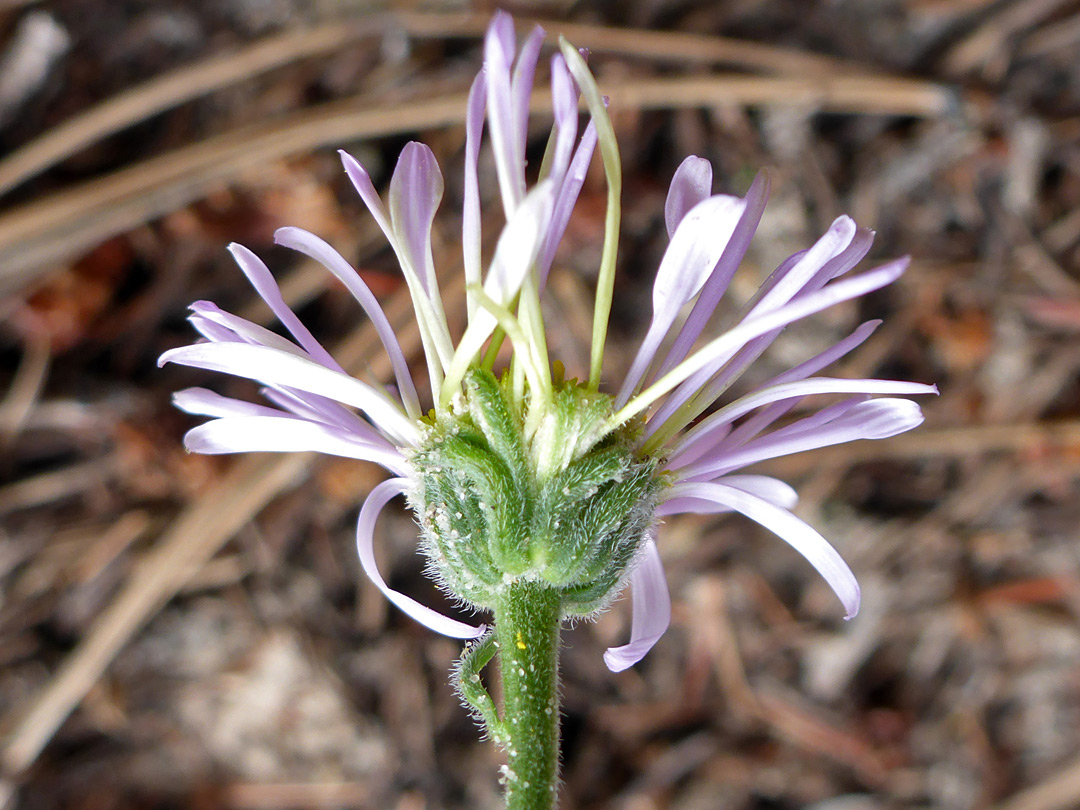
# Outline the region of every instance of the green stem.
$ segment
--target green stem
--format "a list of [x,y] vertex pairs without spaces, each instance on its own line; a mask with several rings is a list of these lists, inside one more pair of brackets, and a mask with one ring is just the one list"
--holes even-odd
[[509,586],[495,611],[495,631],[498,645],[503,696],[503,729],[508,760],[505,775],[506,810],[552,810],[556,805],[559,770],[559,725],[558,658],[561,624],[561,607],[558,593],[550,587],[534,582],[520,582]]

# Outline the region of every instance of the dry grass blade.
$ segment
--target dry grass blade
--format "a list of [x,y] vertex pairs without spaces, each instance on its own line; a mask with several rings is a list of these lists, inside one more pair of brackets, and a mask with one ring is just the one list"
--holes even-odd
[[922,17],[951,20],[964,15],[973,14],[982,11],[997,1],[995,0],[908,0],[905,4],[909,11]]
[[306,31],[295,31],[259,42],[236,53],[212,58],[143,84],[95,106],[86,112],[58,126],[0,161],[0,196],[36,174],[103,138],[170,108],[268,70],[312,56],[332,51],[376,31],[378,26],[369,22],[340,22]]
[[47,338],[41,337],[27,342],[22,361],[19,366],[10,389],[0,403],[0,449],[6,447],[18,434],[40,395],[46,381],[51,357],[51,346]]
[[962,74],[1001,56],[1002,51],[1010,37],[1023,30],[1039,23],[1063,7],[1071,4],[1074,0],[1022,0],[1016,3],[1007,4],[981,27],[964,39],[949,52],[945,65],[948,72],[955,74]]
[[1080,12],[1067,19],[1046,24],[1044,28],[1032,34],[1025,42],[1022,47],[1022,52],[1025,57],[1044,56],[1058,50],[1077,47],[1080,42]]
[[837,113],[869,115],[897,115],[928,118],[939,117],[958,107],[955,92],[946,86],[923,81],[871,76],[813,76],[804,78],[725,76],[667,78],[604,84],[617,106],[644,109],[673,109],[725,105],[759,107],[764,106],[801,106]]
[[236,810],[270,810],[274,808],[296,808],[300,810],[337,810],[341,808],[371,806],[371,788],[359,783],[344,783],[274,784],[250,783],[230,785],[223,790],[222,806]]
[[71,465],[58,470],[42,473],[16,481],[0,488],[0,515],[17,510],[61,500],[105,485],[121,472],[121,461],[115,454]]

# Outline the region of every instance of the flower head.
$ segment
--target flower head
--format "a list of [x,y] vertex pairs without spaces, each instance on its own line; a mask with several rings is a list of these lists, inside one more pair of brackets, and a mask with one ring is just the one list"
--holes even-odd
[[[289,309],[265,264],[245,247],[229,246],[236,262],[291,336],[291,340],[204,302],[193,303],[190,321],[207,341],[167,351],[160,360],[256,379],[269,404],[253,404],[197,388],[176,393],[178,407],[213,419],[187,432],[185,447],[199,453],[311,450],[378,463],[394,475],[372,490],[359,514],[358,547],[364,571],[393,603],[440,634],[473,639],[485,630],[443,615],[388,587],[377,569],[372,546],[376,518],[390,499],[405,494],[417,517],[430,572],[447,591],[476,608],[487,609],[510,582],[534,581],[557,592],[563,616],[587,616],[605,605],[628,582],[634,599],[631,641],[604,654],[609,668],[618,671],[638,661],[668,627],[671,606],[653,531],[658,518],[679,513],[740,512],[781,537],[806,557],[838,595],[849,617],[858,610],[859,590],[852,572],[822,536],[791,513],[797,494],[781,480],[742,471],[760,460],[858,439],[880,439],[911,429],[923,421],[919,407],[902,396],[936,392],[933,386],[907,382],[815,376],[868,338],[878,322],[866,322],[845,339],[734,400],[723,396],[788,324],[890,284],[906,269],[905,259],[849,276],[871,247],[872,233],[841,216],[815,244],[780,263],[729,330],[702,343],[705,329],[746,252],[765,206],[770,179],[760,174],[744,198],[712,193],[712,165],[697,156],[685,159],[672,180],[664,213],[670,242],[655,276],[650,327],[622,383],[610,393],[601,387],[605,339],[612,298],[621,186],[618,150],[602,97],[580,53],[565,43],[549,62],[554,123],[536,184],[529,188],[525,157],[529,101],[544,34],[536,27],[517,49],[512,19],[498,13],[484,38],[484,65],[468,97],[462,222],[468,325],[456,342],[448,326],[435,270],[430,230],[444,191],[441,172],[429,147],[410,142],[401,153],[384,202],[361,163],[342,151],[344,170],[394,250],[413,300],[434,407],[423,405],[400,345],[376,298],[348,262],[321,238],[295,227],[277,230],[274,241],[317,260],[346,286],[371,320],[393,365],[394,387],[367,383],[346,373]],[[567,381],[548,355],[540,301],[562,236],[598,144],[609,188],[605,244],[598,281],[589,380]],[[481,250],[481,208],[477,168],[485,115],[506,222],[485,270]],[[495,369],[500,347],[509,342],[512,356],[506,369]],[[592,119],[579,131],[578,99],[583,97]],[[806,410],[817,395],[834,395],[832,405]]]

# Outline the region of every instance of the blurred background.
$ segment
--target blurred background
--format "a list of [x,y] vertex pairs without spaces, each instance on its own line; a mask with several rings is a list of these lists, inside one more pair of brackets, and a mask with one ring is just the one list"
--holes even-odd
[[[717,191],[743,194],[759,167],[773,168],[772,203],[725,306],[734,313],[781,258],[809,244],[841,212],[878,231],[872,260],[911,254],[912,269],[892,287],[794,326],[748,377],[760,382],[877,316],[886,324],[835,373],[937,382],[924,427],[890,441],[849,444],[768,465],[802,492],[799,514],[832,540],[860,577],[866,602],[857,620],[844,624],[834,597],[800,557],[756,525],[737,517],[670,520],[659,535],[674,600],[674,627],[640,666],[617,676],[604,669],[601,651],[628,634],[627,603],[564,636],[564,807],[631,810],[969,808],[1052,810],[1080,807],[1080,389],[1080,4],[1072,0],[640,0],[581,2],[507,2],[523,34],[531,17],[586,48],[610,104],[625,163],[624,221],[609,368],[626,368],[649,319],[651,278],[666,243],[662,210],[669,177],[689,152],[714,161]],[[236,239],[268,260],[295,309],[347,366],[388,373],[369,326],[329,274],[270,244],[275,227],[298,224],[328,239],[356,264],[417,356],[410,304],[389,250],[347,183],[333,150],[349,148],[383,188],[403,143],[422,138],[437,152],[448,183],[435,237],[445,299],[461,302],[460,215],[464,96],[481,60],[479,39],[493,6],[445,2],[391,9],[357,0],[0,0],[0,807],[88,810],[159,808],[463,810],[499,808],[498,754],[484,742],[447,684],[458,646],[399,615],[358,572],[353,535],[358,504],[383,473],[358,462],[305,456],[200,457],[185,454],[180,437],[195,421],[170,407],[170,392],[195,383],[247,397],[250,385],[154,362],[163,350],[192,341],[185,306],[204,297],[269,325],[272,321],[223,248]],[[603,177],[595,164],[556,264],[547,314],[554,350],[573,374],[583,370],[604,213]],[[382,565],[395,586],[433,603],[408,515],[390,510],[379,525]],[[530,154],[538,163],[550,121],[534,115]],[[497,183],[486,155],[480,185],[493,202]],[[487,205],[486,234],[501,226],[499,206]]]

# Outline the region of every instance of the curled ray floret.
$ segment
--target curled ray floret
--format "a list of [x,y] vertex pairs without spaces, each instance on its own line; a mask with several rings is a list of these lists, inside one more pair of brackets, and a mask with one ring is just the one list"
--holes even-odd
[[[230,245],[232,256],[292,339],[202,302],[192,304],[190,321],[206,341],[170,350],[159,360],[257,380],[268,404],[254,404],[195,387],[175,394],[176,406],[212,419],[186,433],[185,447],[199,453],[316,451],[380,464],[393,475],[371,491],[359,514],[357,541],[362,568],[388,599],[419,622],[450,637],[479,638],[486,628],[443,615],[389,587],[376,567],[373,543],[376,520],[389,501],[404,495],[417,517],[431,575],[463,604],[486,611],[512,583],[535,582],[557,593],[563,617],[589,616],[628,585],[634,602],[630,642],[605,652],[606,665],[616,672],[637,663],[669,627],[670,601],[657,544],[657,521],[678,513],[739,512],[782,538],[803,555],[837,594],[849,618],[859,610],[859,587],[850,569],[822,536],[792,513],[798,495],[782,481],[744,470],[759,461],[858,439],[884,439],[920,425],[922,412],[907,396],[936,393],[935,387],[918,383],[819,376],[869,337],[879,322],[865,322],[843,340],[735,399],[724,396],[789,324],[886,286],[905,272],[906,259],[854,274],[874,235],[841,215],[815,244],[780,263],[729,329],[707,339],[705,330],[749,247],[769,195],[769,176],[762,172],[743,197],[714,193],[711,163],[691,155],[675,171],[664,212],[669,243],[656,274],[649,327],[619,386],[609,393],[601,384],[619,231],[621,180],[618,148],[603,98],[581,54],[564,41],[549,61],[553,124],[534,185],[526,173],[529,103],[545,33],[535,27],[517,48],[512,20],[500,12],[484,37],[484,64],[468,95],[461,222],[468,326],[456,341],[447,323],[432,246],[432,227],[445,187],[432,150],[414,141],[403,149],[383,200],[363,165],[342,151],[343,169],[396,254],[413,303],[426,364],[430,403],[415,383],[400,344],[374,295],[346,259],[316,235],[289,226],[276,232],[276,243],[320,262],[348,289],[374,326],[393,369],[393,388],[354,378],[342,368],[289,308],[265,264],[244,246]],[[588,380],[567,380],[548,354],[541,300],[556,254],[596,150],[602,158],[609,200],[597,289]],[[485,129],[491,146],[505,224],[485,267],[478,165]],[[581,100],[590,114],[586,127],[578,126]],[[507,343],[510,363],[494,367]],[[826,406],[813,408],[814,397],[830,397]]]

